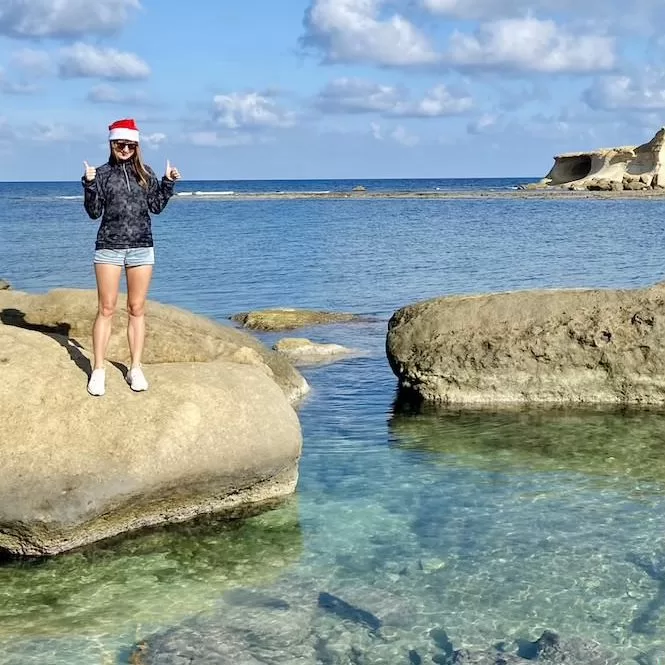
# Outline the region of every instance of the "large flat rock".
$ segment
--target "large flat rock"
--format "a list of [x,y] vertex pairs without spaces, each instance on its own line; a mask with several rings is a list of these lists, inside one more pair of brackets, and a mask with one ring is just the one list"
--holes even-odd
[[[151,386],[147,393],[133,393],[125,383],[121,365],[108,364],[106,396],[94,399],[85,392],[90,352],[71,334],[74,329],[85,335],[80,319],[67,310],[64,294],[55,294],[63,316],[39,316],[49,310],[49,297],[14,293],[13,308],[0,298],[0,424],[0,550],[23,555],[51,555],[124,532],[158,524],[183,521],[202,514],[246,515],[270,506],[295,491],[302,440],[298,418],[273,369],[261,359],[275,354],[256,347],[250,337],[244,344],[225,342],[221,332],[204,341],[202,317],[152,306],[162,314],[162,340],[151,348],[152,362],[147,368]],[[196,344],[186,339],[189,332],[213,358],[178,356],[178,348],[193,354]],[[166,313],[175,320],[172,347],[165,343]],[[72,311],[76,313],[81,294],[72,294]],[[13,325],[19,318],[27,327]],[[292,369],[293,381],[300,375]]]
[[589,403],[662,405],[665,401],[665,285],[658,284],[648,288],[631,290],[587,289],[523,291],[473,296],[452,296],[438,298],[405,307],[396,312],[389,322],[386,345],[388,359],[403,392],[427,401],[467,404],[534,403],[580,404]]

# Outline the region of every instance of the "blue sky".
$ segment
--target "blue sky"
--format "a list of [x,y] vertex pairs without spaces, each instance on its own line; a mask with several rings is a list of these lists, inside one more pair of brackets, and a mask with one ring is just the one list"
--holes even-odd
[[159,172],[167,156],[187,179],[542,176],[549,170],[554,153],[647,142],[665,121],[665,40],[662,36],[665,4],[660,0],[473,0],[198,0],[186,3],[169,0],[0,0],[0,180],[71,180],[80,176],[83,160],[98,164],[107,160],[107,125],[117,118],[136,117],[149,163]]

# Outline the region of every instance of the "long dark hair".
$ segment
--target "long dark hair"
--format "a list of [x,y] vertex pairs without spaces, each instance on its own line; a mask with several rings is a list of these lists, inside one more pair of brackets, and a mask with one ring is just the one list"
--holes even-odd
[[[137,181],[142,188],[147,188],[150,176],[143,161],[142,152],[141,154],[140,144],[137,144],[133,154],[129,160],[133,165],[137,175]],[[109,163],[114,164],[119,163],[114,154],[111,144],[110,149]]]

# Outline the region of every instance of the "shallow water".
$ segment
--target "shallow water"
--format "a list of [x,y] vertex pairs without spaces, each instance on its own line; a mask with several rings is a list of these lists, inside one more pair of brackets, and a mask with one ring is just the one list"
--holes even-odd
[[[180,663],[168,650],[190,650],[195,662],[299,663],[336,662],[393,663],[430,662],[442,652],[442,629],[456,647],[483,649],[501,640],[536,639],[545,629],[596,640],[628,662],[659,662],[665,631],[665,542],[661,524],[665,505],[665,418],[661,412],[551,409],[500,411],[410,411],[395,404],[395,379],[388,368],[383,347],[387,318],[401,305],[436,295],[542,287],[637,287],[662,279],[662,204],[648,201],[462,200],[430,201],[235,201],[175,200],[154,223],[158,262],[151,297],[225,321],[236,311],[271,306],[317,307],[372,314],[378,321],[313,328],[297,332],[317,341],[336,342],[359,349],[359,356],[303,371],[313,390],[300,409],[305,446],[297,494],[283,508],[239,523],[191,525],[118,540],[44,562],[6,564],[0,568],[0,662],[6,665],[127,663],[132,649],[144,640],[165,655],[155,662]],[[92,288],[91,249],[96,227],[85,218],[77,199],[77,184],[0,185],[0,275],[19,289],[36,292],[58,287]],[[379,632],[357,614],[343,616],[318,605],[319,593],[331,593],[381,621]],[[312,191],[323,183],[290,184]],[[227,183],[211,183],[210,190],[225,190]],[[277,335],[261,337],[270,345]]]

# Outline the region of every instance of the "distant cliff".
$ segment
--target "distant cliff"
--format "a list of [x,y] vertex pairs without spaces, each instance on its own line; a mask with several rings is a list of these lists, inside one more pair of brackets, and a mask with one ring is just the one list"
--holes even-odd
[[555,156],[555,163],[549,172],[540,182],[527,185],[525,189],[539,189],[556,187],[573,190],[609,191],[665,189],[665,127],[662,127],[649,142],[638,146],[628,146],[600,149],[588,152],[565,153]]

